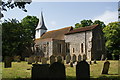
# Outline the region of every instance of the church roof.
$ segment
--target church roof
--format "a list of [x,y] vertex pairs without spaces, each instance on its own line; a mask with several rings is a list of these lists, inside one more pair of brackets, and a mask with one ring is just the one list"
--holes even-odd
[[95,25],[83,27],[78,28],[70,31],[71,32],[66,33],[66,35],[71,34],[77,33],[85,31],[91,30],[98,26],[98,24]]
[[38,29],[42,29],[47,30],[47,29],[44,23],[44,20],[42,12],[41,13],[41,19],[39,19],[39,22],[36,28],[36,31]]
[[42,35],[41,38],[35,40],[43,41],[44,38],[44,40],[47,39],[51,39],[64,40],[64,35],[69,32],[69,31],[73,29],[73,27],[72,26],[68,27],[60,29],[49,31]]

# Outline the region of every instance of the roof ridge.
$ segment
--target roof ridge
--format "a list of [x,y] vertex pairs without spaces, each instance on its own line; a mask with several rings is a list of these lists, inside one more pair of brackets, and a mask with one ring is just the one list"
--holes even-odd
[[46,33],[56,31],[69,28],[72,28],[72,26],[68,26],[70,27],[66,27],[54,30],[46,32]]

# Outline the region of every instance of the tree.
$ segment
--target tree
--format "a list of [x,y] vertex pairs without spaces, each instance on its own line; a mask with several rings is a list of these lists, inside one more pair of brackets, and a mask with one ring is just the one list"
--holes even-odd
[[120,23],[118,22],[111,22],[113,23],[109,23],[106,27],[105,26],[103,30],[105,38],[106,38],[106,45],[107,51],[108,53],[108,58],[110,58],[112,57],[109,57],[110,55],[114,55],[117,56],[116,58],[115,56],[115,59],[119,59],[118,58],[118,55],[120,55]]
[[21,43],[21,37],[22,39],[21,35],[22,37],[21,30],[22,30],[21,25],[22,24],[18,23],[20,22],[15,19],[13,19],[8,21],[6,20],[5,19],[4,23],[2,23],[2,55],[5,56],[12,56],[16,54],[19,54],[18,51],[20,47],[19,47]]
[[[29,4],[33,1],[31,0],[26,0],[28,1],[20,0],[10,0],[4,1],[2,0],[1,2],[2,8],[1,6],[0,10],[5,11],[9,10],[7,9],[12,9],[16,7],[18,7],[18,8],[23,10],[23,11],[27,12],[26,8],[25,10],[25,5],[28,4]],[[0,11],[0,18],[4,16],[3,15]]]
[[99,24],[103,29],[106,25],[105,26],[104,22],[97,20],[94,21],[94,22],[91,20],[84,20],[80,21],[80,23],[76,23],[75,26],[75,28],[84,27],[94,25],[95,24]]
[[[35,38],[35,29],[37,26],[39,19],[35,16],[26,16],[26,17],[22,19],[21,23],[24,27],[24,30],[26,30],[26,34],[27,33],[25,37],[27,37],[32,40],[33,39]],[[28,34],[30,35],[27,35]]]

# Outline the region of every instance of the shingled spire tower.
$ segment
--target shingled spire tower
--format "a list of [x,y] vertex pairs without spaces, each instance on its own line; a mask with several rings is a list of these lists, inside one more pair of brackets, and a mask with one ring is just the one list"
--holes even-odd
[[35,40],[36,39],[37,39],[41,37],[47,30],[47,29],[44,23],[44,20],[42,12],[41,13],[41,19],[39,19],[39,22],[36,28]]

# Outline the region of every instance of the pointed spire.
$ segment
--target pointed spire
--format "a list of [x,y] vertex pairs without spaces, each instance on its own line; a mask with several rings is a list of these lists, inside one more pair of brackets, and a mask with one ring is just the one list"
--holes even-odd
[[47,30],[47,29],[44,23],[44,20],[43,15],[41,10],[41,19],[39,19],[39,22],[37,26],[36,31],[38,29],[42,29]]

